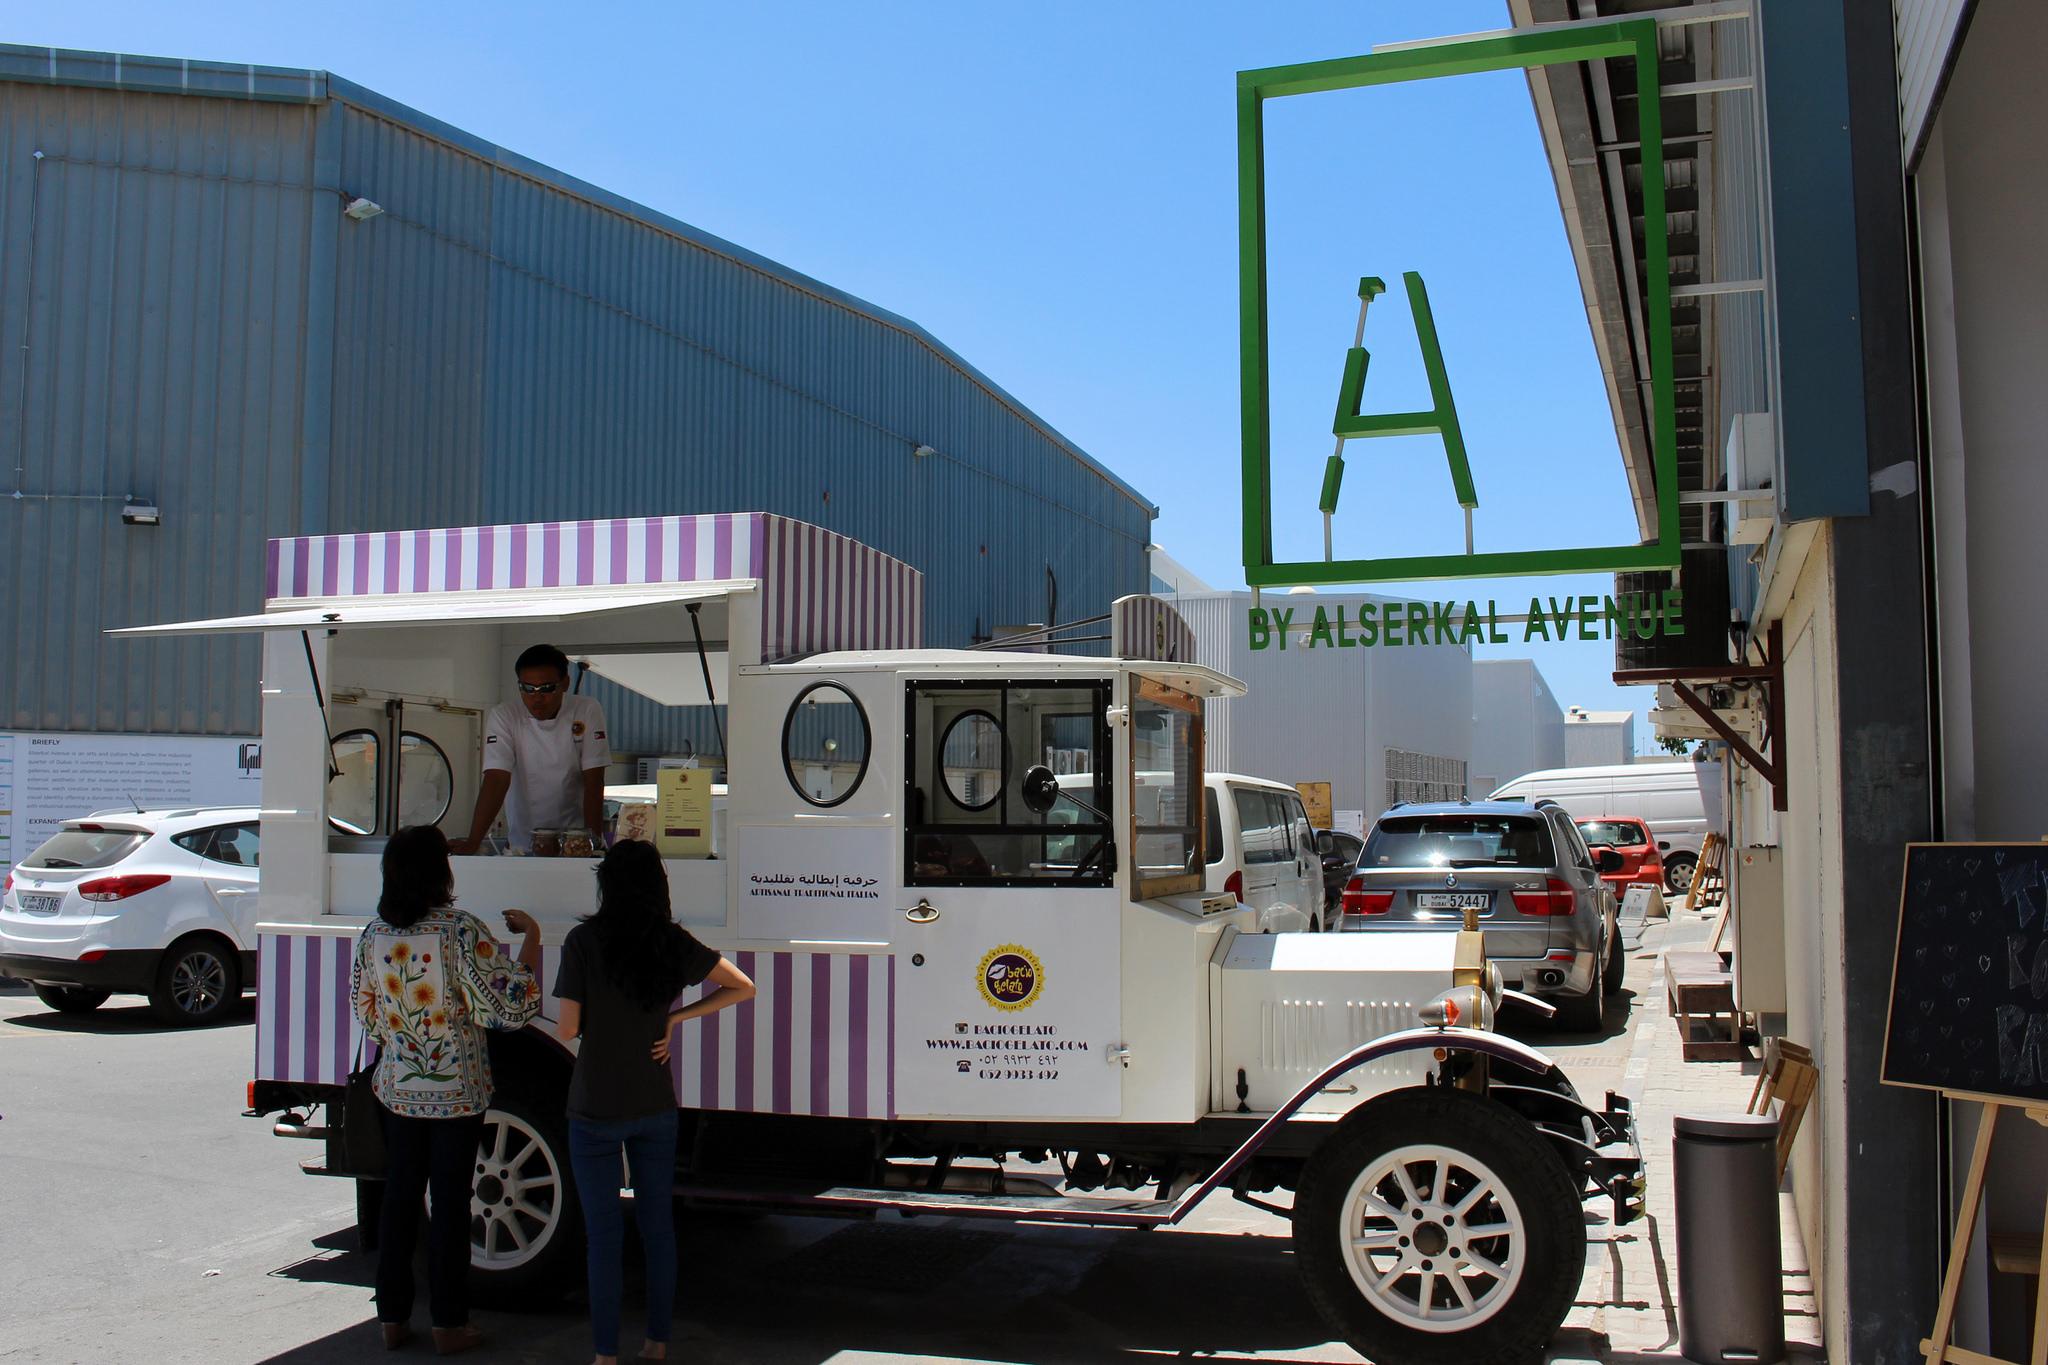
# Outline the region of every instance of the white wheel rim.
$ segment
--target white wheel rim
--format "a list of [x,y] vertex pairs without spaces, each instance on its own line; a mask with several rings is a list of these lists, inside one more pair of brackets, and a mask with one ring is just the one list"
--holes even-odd
[[471,1265],[480,1271],[501,1272],[527,1263],[540,1254],[555,1235],[563,1215],[564,1179],[554,1147],[533,1127],[517,1115],[494,1109],[488,1110],[477,1153],[471,1199]]
[[1337,1232],[1344,1261],[1357,1288],[1376,1309],[1405,1326],[1432,1334],[1466,1331],[1491,1318],[1509,1302],[1524,1273],[1528,1242],[1525,1221],[1513,1196],[1492,1169],[1466,1153],[1434,1144],[1414,1144],[1388,1152],[1371,1163],[1349,1187]]

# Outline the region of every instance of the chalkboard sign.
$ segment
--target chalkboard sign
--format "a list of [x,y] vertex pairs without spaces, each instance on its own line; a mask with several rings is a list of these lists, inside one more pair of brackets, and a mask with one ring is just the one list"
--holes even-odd
[[1907,850],[1882,1078],[1885,1082],[1995,1099],[2048,1103],[2048,843],[2036,844],[1915,844]]

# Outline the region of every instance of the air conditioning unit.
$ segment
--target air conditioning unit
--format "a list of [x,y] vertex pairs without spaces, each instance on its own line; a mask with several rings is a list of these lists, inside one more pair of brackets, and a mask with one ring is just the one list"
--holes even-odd
[[[1768,492],[1773,486],[1776,466],[1775,427],[1770,413],[1737,413],[1731,421],[1725,455],[1728,489],[1737,493]],[[1776,519],[1774,498],[1754,498],[1728,502],[1729,543],[1755,546],[1767,542]]]
[[[1647,714],[1655,737],[1697,740],[1720,738],[1719,733],[1680,699],[1671,684],[1660,684],[1657,689],[1657,699]],[[1702,684],[1694,688],[1724,724],[1748,741],[1755,743],[1761,740],[1762,719],[1748,694],[1727,686]]]

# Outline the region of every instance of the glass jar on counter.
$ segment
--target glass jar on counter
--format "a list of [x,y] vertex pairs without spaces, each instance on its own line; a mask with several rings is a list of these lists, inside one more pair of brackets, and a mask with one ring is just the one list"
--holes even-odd
[[596,841],[588,830],[578,828],[561,830],[559,845],[560,856],[568,858],[580,858],[587,859],[597,856]]
[[532,831],[530,850],[533,857],[556,857],[561,855],[562,831],[554,828],[537,828]]

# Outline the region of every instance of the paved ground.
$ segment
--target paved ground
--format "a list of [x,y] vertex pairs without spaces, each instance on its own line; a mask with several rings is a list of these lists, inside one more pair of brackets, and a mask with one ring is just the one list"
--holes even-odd
[[[310,1150],[269,1137],[267,1123],[238,1118],[252,1037],[248,1016],[196,1033],[158,1029],[139,998],[119,997],[87,1020],[54,1015],[22,991],[0,986],[0,1304],[0,1361],[273,1361],[314,1365],[377,1354],[368,1290],[370,1262],[353,1250],[351,1188],[299,1175],[295,1162]],[[878,1361],[1012,1362],[1047,1365],[1152,1357],[1297,1362],[1357,1361],[1330,1336],[1298,1286],[1283,1220],[1225,1199],[1169,1234],[996,1226],[948,1220],[860,1223],[785,1217],[686,1220],[677,1358],[720,1365],[842,1365]],[[1644,1147],[1652,1162],[1651,1217],[1623,1230],[1592,1219],[1587,1278],[1552,1360],[1676,1360],[1669,1122],[1674,1107],[1742,1107],[1751,1083],[1741,1064],[1681,1064],[1653,967],[1666,942],[1705,936],[1701,919],[1651,929],[1630,962],[1625,1009],[1602,1037],[1563,1037],[1538,1024],[1520,1031],[1561,1056],[1584,1094],[1616,1087],[1642,1101]],[[495,1342],[478,1363],[588,1360],[584,1321],[574,1301],[550,1308],[479,1313]],[[1795,1232],[1786,1248],[1790,1339],[1814,1340]]]

